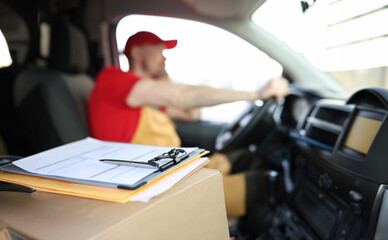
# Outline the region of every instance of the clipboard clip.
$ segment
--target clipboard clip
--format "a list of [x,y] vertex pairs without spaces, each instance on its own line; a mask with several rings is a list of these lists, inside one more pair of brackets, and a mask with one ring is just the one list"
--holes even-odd
[[[179,163],[179,162],[188,157],[188,155],[186,151],[182,149],[177,148],[173,148],[175,149],[172,149],[168,152],[162,154],[148,161],[149,164],[156,167],[161,171],[163,171],[168,168]],[[156,162],[162,159],[165,159],[170,157],[171,161],[167,162],[162,165],[161,165]]]
[[[130,160],[108,159],[100,159],[101,162],[126,166],[134,166],[147,167],[158,168],[159,171],[163,171],[167,169],[172,166],[177,164],[188,157],[189,156],[187,152],[185,150],[177,148],[174,148],[169,151],[164,153],[149,160],[145,162],[134,161]],[[162,165],[158,163],[158,161],[164,159],[171,159],[170,161],[166,162]]]

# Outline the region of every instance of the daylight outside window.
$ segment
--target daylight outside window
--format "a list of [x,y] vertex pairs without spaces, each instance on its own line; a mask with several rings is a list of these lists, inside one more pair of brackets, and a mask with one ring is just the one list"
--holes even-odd
[[12,63],[12,61],[9,50],[8,45],[4,36],[1,30],[0,31],[0,68],[6,67],[11,65]]
[[[388,87],[388,59],[386,55],[388,51],[388,29],[385,23],[388,22],[388,9],[385,1],[344,0],[310,1],[292,1],[272,0],[266,2],[254,13],[252,18],[255,23],[289,45],[293,49],[303,55],[314,65],[321,70],[331,75],[351,92],[363,87],[369,86]],[[301,2],[309,8],[302,11]],[[287,23],[279,20],[278,16],[282,16],[282,19],[287,19]]]
[[[178,45],[174,49],[163,51],[166,58],[166,68],[170,76],[174,81],[188,84],[203,85],[220,88],[229,88],[239,90],[248,90],[257,89],[265,83],[269,78],[281,76],[282,72],[282,66],[270,58],[265,54],[249,43],[242,39],[222,29],[206,24],[198,22],[173,18],[138,15],[129,15],[121,20],[118,25],[116,33],[117,39],[118,51],[122,52],[124,48],[127,38],[131,35],[139,31],[149,31],[154,33],[166,40],[173,39],[178,39]],[[203,120],[226,121],[231,121],[235,115],[231,109],[243,109],[244,103],[234,103],[214,108],[205,108],[203,112]],[[120,60],[120,67],[124,70],[129,70],[128,62],[125,56],[121,53]],[[232,114],[229,118],[225,113],[227,112]]]

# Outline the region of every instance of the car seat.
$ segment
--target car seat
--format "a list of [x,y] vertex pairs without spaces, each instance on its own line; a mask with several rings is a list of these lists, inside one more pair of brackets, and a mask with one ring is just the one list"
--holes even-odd
[[14,87],[15,106],[19,125],[23,134],[27,155],[35,153],[67,143],[87,137],[89,133],[87,121],[87,101],[89,93],[93,85],[93,79],[85,74],[89,66],[88,44],[84,33],[69,22],[63,19],[58,19],[52,25],[50,55],[48,59],[48,67],[40,68],[35,67],[21,72],[17,78]]

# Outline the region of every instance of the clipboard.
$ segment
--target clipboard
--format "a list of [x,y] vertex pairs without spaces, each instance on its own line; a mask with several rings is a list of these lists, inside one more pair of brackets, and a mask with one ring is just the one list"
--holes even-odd
[[134,183],[130,184],[118,184],[101,181],[87,180],[83,179],[60,176],[40,174],[34,173],[20,168],[14,164],[16,160],[7,164],[0,166],[0,171],[8,172],[45,178],[65,181],[83,184],[94,185],[106,187],[111,187],[121,189],[131,190],[135,190],[140,188],[144,186],[148,183],[161,177],[167,174],[185,163],[203,156],[209,152],[201,148],[196,150],[189,152],[187,157],[178,162],[173,161],[169,161],[171,164],[161,169],[157,169],[149,174],[143,177]]
[[135,190],[129,190],[116,188],[96,186],[96,185],[83,184],[33,176],[6,172],[0,172],[0,179],[20,186],[24,186],[32,189],[38,191],[67,195],[100,200],[113,202],[124,203],[131,201],[147,202],[163,193],[204,166],[208,163],[209,159],[201,157],[202,158],[194,158],[186,162],[173,170],[168,174],[163,175],[149,182],[145,185]]

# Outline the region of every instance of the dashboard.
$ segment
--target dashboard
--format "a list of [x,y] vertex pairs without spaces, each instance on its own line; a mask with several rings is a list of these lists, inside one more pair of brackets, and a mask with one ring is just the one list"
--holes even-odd
[[[329,99],[325,98],[315,91],[294,87],[283,102],[278,105],[272,114],[277,124],[288,136],[294,146],[294,179],[298,179],[298,172],[303,172],[303,181],[298,182],[293,198],[288,205],[287,209],[292,209],[298,217],[298,224],[305,225],[312,239],[374,239],[386,239],[388,233],[383,226],[388,225],[388,171],[388,123],[387,119],[388,111],[388,90],[379,88],[365,88],[354,93],[347,99]],[[349,234],[349,227],[357,223],[360,230],[356,233]]]
[[286,128],[287,130],[292,131],[296,130],[298,124],[306,114],[313,106],[315,102],[319,100],[325,98],[321,94],[313,90],[309,89],[305,89],[293,86],[289,89],[289,94],[282,102],[278,104],[273,114],[274,115],[274,119],[278,125]]
[[346,100],[334,99],[326,99],[312,91],[294,89],[281,105],[275,110],[274,117],[279,125],[287,129],[290,138],[294,140],[299,148],[312,154],[318,154],[325,161],[353,172],[378,181],[388,182],[388,176],[381,166],[388,167],[388,163],[385,159],[386,148],[385,144],[388,139],[388,130],[385,126],[388,110],[388,91],[384,89],[372,89],[363,89],[355,93]]

